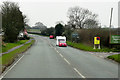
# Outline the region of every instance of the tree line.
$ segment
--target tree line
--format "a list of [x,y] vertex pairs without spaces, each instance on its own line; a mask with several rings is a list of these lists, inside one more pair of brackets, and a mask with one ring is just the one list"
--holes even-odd
[[[98,15],[94,13],[87,9],[86,9],[76,6],[77,7],[72,7],[68,9],[67,16],[69,19],[69,21],[65,25],[63,21],[58,21],[56,25],[55,24],[55,28],[51,31],[49,31],[49,29],[47,29],[48,31],[46,33],[49,32],[49,34],[47,34],[48,36],[52,34],[50,33],[54,33],[54,36],[66,36],[67,38],[67,40],[74,42],[80,43],[84,43],[89,45],[93,45],[93,40],[95,36],[100,37],[101,39],[101,46],[108,47],[110,47],[111,44],[109,43],[110,37],[109,32],[109,28],[101,28],[97,19]],[[111,34],[117,35],[118,30],[114,28],[111,29]],[[114,48],[120,48],[120,46],[114,45]],[[43,34],[46,35],[45,33]]]
[[[71,7],[68,9],[67,16],[69,18],[69,22],[68,20],[67,24],[63,24],[65,23],[62,21],[58,21],[54,29],[52,27],[52,30],[50,31],[47,30],[49,30],[49,29],[42,31],[42,34],[45,35],[45,34],[50,35],[50,33],[51,32],[53,35],[53,32],[55,36],[65,35],[65,37],[66,35],[69,39],[72,32],[73,31],[77,29],[87,29],[96,28],[100,28],[100,26],[98,26],[99,24],[97,20],[98,15],[94,13],[87,9],[82,8],[78,6],[74,6],[76,7]],[[48,31],[49,32],[49,33],[47,33]]]

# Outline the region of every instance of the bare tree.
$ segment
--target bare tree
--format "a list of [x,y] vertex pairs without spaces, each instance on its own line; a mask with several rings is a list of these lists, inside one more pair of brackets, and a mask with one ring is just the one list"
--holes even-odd
[[81,8],[77,6],[76,7],[72,7],[68,9],[68,11],[69,23],[72,23],[70,24],[75,25],[75,28],[80,28],[80,29],[84,28],[84,21],[86,21],[88,19],[95,20],[97,16],[97,14],[93,14],[92,12],[87,9]]
[[88,19],[84,21],[83,26],[83,27],[88,29],[91,28],[100,28],[100,26],[98,26],[98,22],[94,20],[90,19]]

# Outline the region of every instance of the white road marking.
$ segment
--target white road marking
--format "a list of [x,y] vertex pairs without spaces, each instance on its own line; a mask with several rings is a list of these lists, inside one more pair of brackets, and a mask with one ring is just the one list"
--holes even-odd
[[59,51],[55,48],[54,48],[57,53],[59,53]]
[[76,68],[72,68],[83,78],[85,78],[85,76],[83,76]]
[[104,57],[102,56],[98,56],[102,58]]
[[49,44],[52,49],[54,47],[50,44]]
[[2,80],[3,76],[2,77],[1,75],[0,80]]
[[70,66],[70,62],[66,59],[64,57],[64,59]]
[[54,49],[56,52],[58,51],[54,48]]
[[90,54],[95,54],[91,52],[90,52]]
[[64,55],[60,54],[59,55],[63,58],[63,56]]
[[24,56],[24,54],[14,65],[3,74],[0,76],[0,80],[11,70],[15,67],[18,63]]
[[59,53],[58,50],[57,53]]
[[[56,48],[53,49],[58,53],[59,53],[60,57],[61,55],[62,59],[63,57],[65,61],[66,62],[70,65],[71,65],[69,61],[65,58],[63,56],[61,53],[60,55],[59,50],[58,52]],[[85,76],[83,76],[76,68],[72,68],[83,78],[85,78]]]

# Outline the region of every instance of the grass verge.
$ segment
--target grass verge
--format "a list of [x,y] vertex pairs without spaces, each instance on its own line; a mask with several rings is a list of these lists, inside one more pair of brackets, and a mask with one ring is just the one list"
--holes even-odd
[[120,54],[115,54],[117,55],[113,55],[106,57],[120,63]]
[[68,41],[67,40],[67,45],[71,46],[75,48],[76,48],[87,51],[96,52],[120,52],[120,50],[114,49],[105,48],[99,49],[93,49],[93,46],[89,46],[82,43],[75,43]]
[[19,54],[27,50],[35,41],[36,40],[33,40],[29,43],[28,43],[21,47],[7,54],[2,55],[0,58],[2,61],[2,63],[0,63],[1,64],[3,64],[1,65],[6,67],[10,65],[15,59],[18,55]]
[[14,47],[18,46],[27,42],[29,40],[20,40],[20,41],[13,43],[5,43],[5,47],[3,44],[2,47],[2,53],[5,52],[6,52],[10,49]]

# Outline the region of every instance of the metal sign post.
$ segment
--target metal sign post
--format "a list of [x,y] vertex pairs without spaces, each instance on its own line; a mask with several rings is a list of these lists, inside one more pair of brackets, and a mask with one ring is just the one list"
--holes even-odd
[[[111,12],[110,19],[109,31],[109,36],[110,38],[109,39],[109,44],[110,42],[111,34],[111,26],[112,20],[113,8],[111,8]],[[111,47],[110,43],[109,45],[109,47]]]

